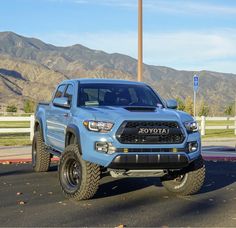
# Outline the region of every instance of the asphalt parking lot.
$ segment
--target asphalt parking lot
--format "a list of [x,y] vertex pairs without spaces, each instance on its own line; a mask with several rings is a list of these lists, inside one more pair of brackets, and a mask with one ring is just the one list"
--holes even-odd
[[119,225],[134,226],[221,226],[236,226],[236,162],[206,162],[207,170],[207,176],[205,184],[202,190],[199,194],[188,197],[177,197],[167,192],[161,185],[159,179],[155,178],[137,178],[113,179],[110,177],[106,177],[101,180],[100,188],[95,197],[96,198],[87,201],[75,202],[65,199],[61,192],[58,182],[57,173],[57,167],[54,165],[49,173],[36,173],[32,172],[30,164],[22,164],[0,165],[0,226],[107,226],[114,227]]

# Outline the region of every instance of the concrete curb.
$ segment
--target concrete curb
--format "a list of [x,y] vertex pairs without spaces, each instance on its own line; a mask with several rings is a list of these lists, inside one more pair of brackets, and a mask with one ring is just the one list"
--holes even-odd
[[227,156],[229,157],[221,156],[203,156],[203,159],[206,161],[226,161],[230,162],[228,161],[235,162],[236,162],[236,156],[234,157]]

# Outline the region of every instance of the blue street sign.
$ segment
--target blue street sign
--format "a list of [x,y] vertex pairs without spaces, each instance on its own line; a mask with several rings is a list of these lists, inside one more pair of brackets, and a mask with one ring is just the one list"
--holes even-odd
[[196,75],[194,75],[193,80],[193,88],[195,92],[198,90],[199,86],[199,77]]

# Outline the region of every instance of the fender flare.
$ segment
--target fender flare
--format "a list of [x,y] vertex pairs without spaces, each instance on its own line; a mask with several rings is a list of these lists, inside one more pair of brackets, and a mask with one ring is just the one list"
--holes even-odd
[[71,124],[69,125],[68,125],[66,129],[65,142],[65,148],[69,143],[69,133],[72,133],[75,137],[75,142],[79,147],[81,153],[82,155],[81,143],[80,136],[80,132],[78,126],[74,125],[75,124]]
[[42,136],[44,142],[45,142],[44,135],[43,125],[42,120],[41,118],[37,118],[35,119],[34,128],[34,132],[36,132],[36,126],[39,125],[39,129]]

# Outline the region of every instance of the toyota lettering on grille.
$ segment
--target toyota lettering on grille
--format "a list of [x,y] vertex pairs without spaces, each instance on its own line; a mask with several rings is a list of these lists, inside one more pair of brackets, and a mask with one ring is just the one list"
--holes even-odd
[[138,134],[146,134],[161,135],[168,135],[170,131],[169,129],[165,128],[139,128]]

